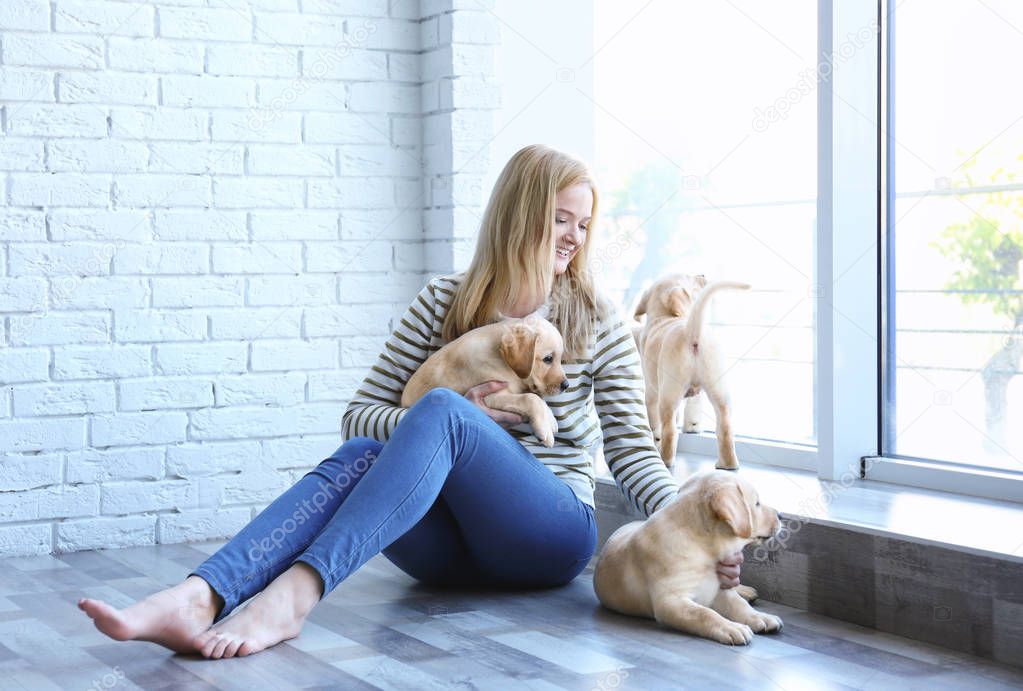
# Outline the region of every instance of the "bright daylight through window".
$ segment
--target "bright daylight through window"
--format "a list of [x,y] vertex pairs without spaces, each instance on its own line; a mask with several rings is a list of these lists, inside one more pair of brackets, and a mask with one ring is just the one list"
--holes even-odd
[[[645,283],[669,272],[704,274],[711,280],[734,280],[753,284],[750,292],[722,291],[713,300],[709,321],[723,347],[733,406],[734,429],[739,436],[808,444],[814,444],[814,257],[816,186],[817,11],[813,0],[768,4],[746,0],[725,3],[624,1],[595,3],[593,64],[595,132],[594,163],[601,186],[602,224],[594,257],[607,292],[630,311]],[[714,430],[714,410],[704,404],[703,429]]]
[[906,0],[895,5],[892,40],[891,103],[894,119],[888,178],[893,198],[889,215],[890,267],[887,306],[890,322],[886,374],[885,453],[1018,471],[1023,470],[1023,377],[1019,377],[1023,345],[1023,93],[1013,76],[1023,61],[1023,4],[1013,0],[987,0],[980,2]]

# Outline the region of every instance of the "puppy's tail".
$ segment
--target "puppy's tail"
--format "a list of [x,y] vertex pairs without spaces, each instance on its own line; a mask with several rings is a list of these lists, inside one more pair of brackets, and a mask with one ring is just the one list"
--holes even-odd
[[701,290],[694,301],[686,322],[686,336],[689,342],[698,344],[704,323],[705,309],[713,295],[720,290],[727,289],[747,290],[751,288],[749,284],[731,281],[716,281],[708,284]]

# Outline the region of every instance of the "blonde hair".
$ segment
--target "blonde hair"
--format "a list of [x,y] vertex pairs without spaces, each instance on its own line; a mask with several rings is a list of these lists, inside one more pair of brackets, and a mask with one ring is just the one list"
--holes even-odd
[[[470,330],[497,320],[501,306],[515,304],[525,294],[538,305],[550,297],[550,308],[547,317],[564,336],[566,357],[577,358],[584,353],[595,322],[608,314],[607,302],[598,294],[589,266],[589,255],[598,207],[598,196],[593,178],[584,163],[543,145],[530,145],[515,153],[501,172],[484,213],[474,256],[453,299],[442,328],[443,339],[450,341]],[[557,193],[578,184],[589,185],[593,198],[592,217],[587,230],[587,237],[562,275],[554,274],[556,240],[554,226]]]

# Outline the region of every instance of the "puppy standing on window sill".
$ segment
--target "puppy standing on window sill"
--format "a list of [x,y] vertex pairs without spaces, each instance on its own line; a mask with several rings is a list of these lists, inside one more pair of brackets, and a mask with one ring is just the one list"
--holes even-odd
[[731,422],[730,401],[723,377],[724,373],[717,346],[705,328],[705,310],[711,297],[720,289],[750,289],[749,284],[733,282],[708,282],[703,275],[672,274],[657,281],[642,295],[635,311],[636,320],[646,314],[646,322],[633,330],[640,353],[644,373],[646,402],[649,421],[662,458],[669,468],[673,465],[677,447],[676,415],[685,400],[684,431],[699,432],[699,392],[705,391],[715,411],[717,423],[718,457],[717,468],[733,470],[738,468]]
[[526,318],[509,318],[471,330],[443,347],[428,358],[415,372],[404,389],[401,400],[402,407],[409,407],[434,388],[447,387],[463,395],[474,386],[490,381],[507,382],[507,389],[487,395],[483,400],[488,407],[518,414],[530,424],[537,439],[547,447],[552,447],[558,427],[553,413],[543,399],[566,389],[570,385],[561,366],[564,347],[562,336],[550,322],[532,315]]

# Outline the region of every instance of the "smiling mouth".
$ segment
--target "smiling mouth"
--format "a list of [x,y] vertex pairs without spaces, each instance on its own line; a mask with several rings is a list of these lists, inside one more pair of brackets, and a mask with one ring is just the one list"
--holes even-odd
[[559,257],[563,258],[567,258],[571,255],[574,250],[570,250],[562,248],[556,248],[556,253]]

